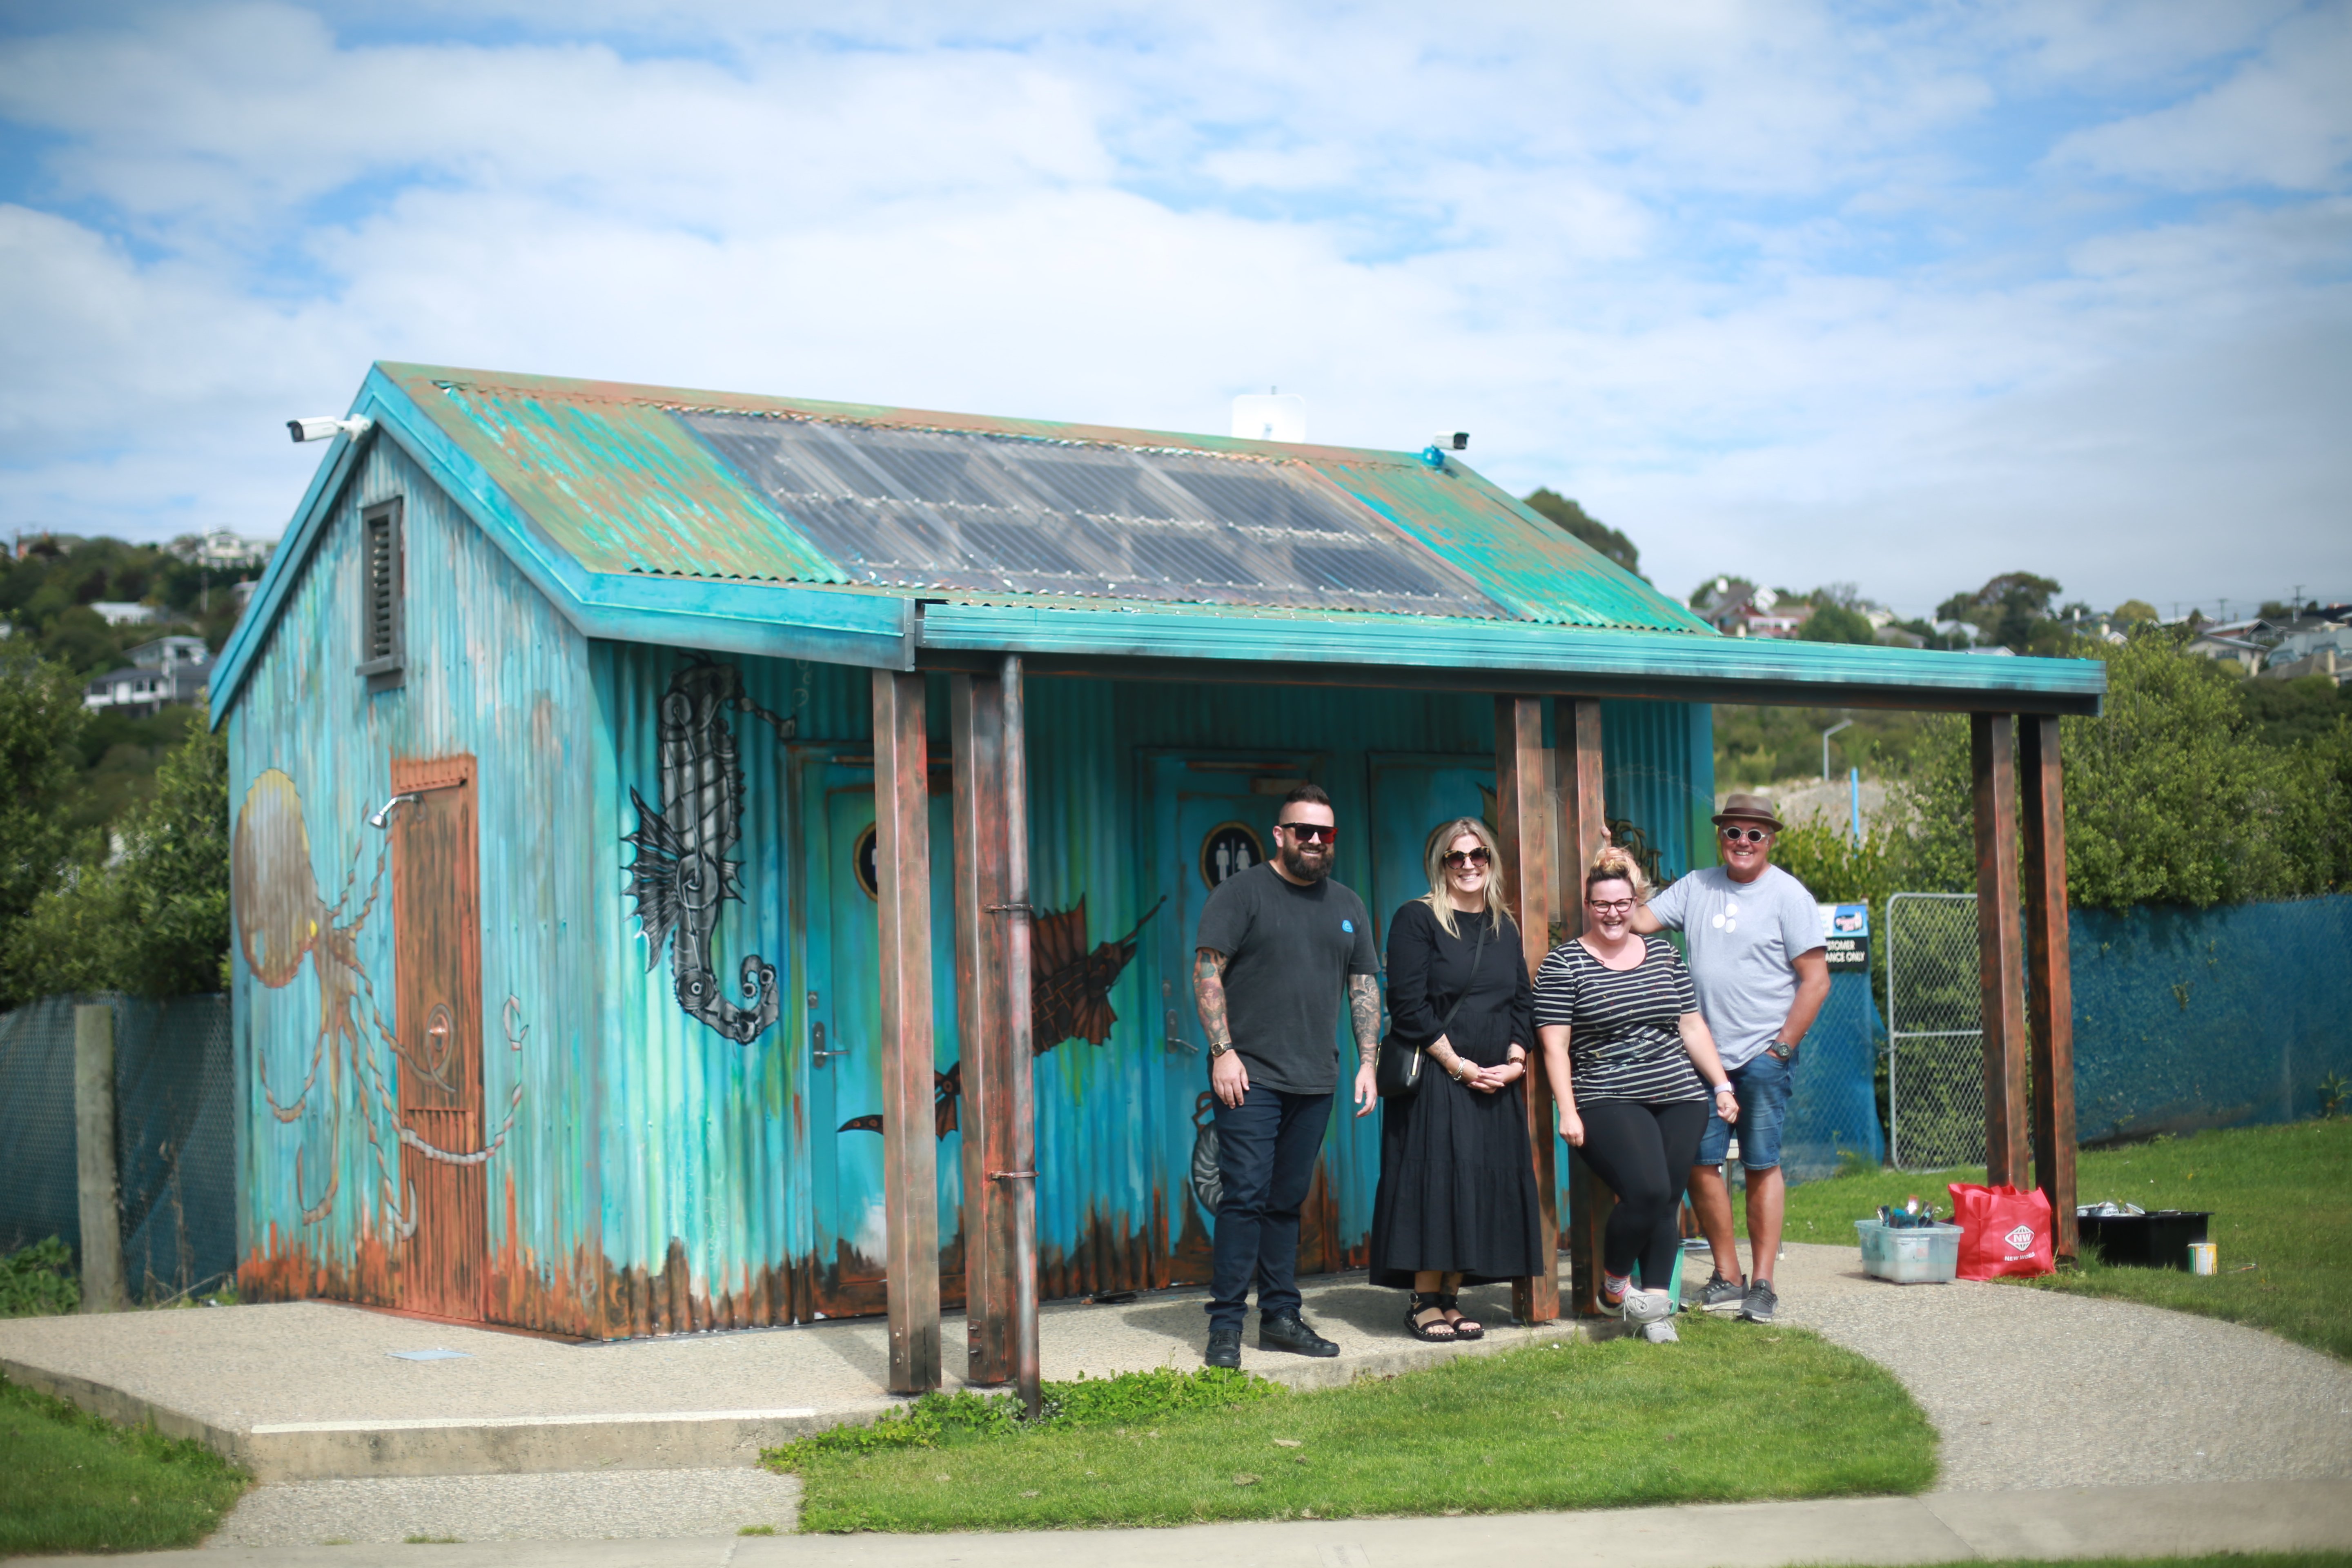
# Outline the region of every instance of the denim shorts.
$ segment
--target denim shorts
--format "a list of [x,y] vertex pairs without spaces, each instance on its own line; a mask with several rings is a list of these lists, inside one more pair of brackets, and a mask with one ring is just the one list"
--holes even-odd
[[1737,1131],[1740,1163],[1748,1172],[1776,1169],[1781,1162],[1781,1133],[1792,1078],[1792,1067],[1766,1050],[1739,1068],[1727,1070],[1740,1112],[1736,1128],[1711,1111],[1696,1162],[1701,1165],[1720,1165],[1727,1158],[1729,1142]]

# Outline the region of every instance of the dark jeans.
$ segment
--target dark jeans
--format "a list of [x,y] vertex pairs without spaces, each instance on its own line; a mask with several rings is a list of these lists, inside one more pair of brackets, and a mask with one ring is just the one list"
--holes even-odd
[[1242,1329],[1250,1289],[1255,1279],[1262,1318],[1298,1314],[1302,1301],[1296,1280],[1301,1206],[1312,1183],[1316,1163],[1330,1118],[1332,1094],[1294,1094],[1253,1085],[1239,1107],[1216,1106],[1215,1116],[1222,1194],[1215,1220],[1211,1302],[1207,1306],[1212,1329]]

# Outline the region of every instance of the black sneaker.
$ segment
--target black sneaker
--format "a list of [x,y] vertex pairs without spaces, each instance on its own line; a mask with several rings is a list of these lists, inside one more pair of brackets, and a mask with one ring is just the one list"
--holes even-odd
[[1709,1313],[1736,1313],[1744,1303],[1748,1295],[1748,1287],[1743,1283],[1726,1279],[1718,1270],[1713,1273],[1698,1296],[1698,1306]]
[[1320,1337],[1298,1316],[1295,1314],[1278,1317],[1261,1317],[1259,1348],[1294,1352],[1314,1357],[1327,1358],[1339,1356],[1340,1347],[1335,1342]]
[[1738,1314],[1738,1321],[1764,1324],[1772,1323],[1777,1304],[1777,1296],[1769,1280],[1759,1279],[1751,1284]]
[[1238,1329],[1213,1329],[1209,1334],[1204,1357],[1205,1366],[1237,1370],[1240,1366],[1242,1331]]

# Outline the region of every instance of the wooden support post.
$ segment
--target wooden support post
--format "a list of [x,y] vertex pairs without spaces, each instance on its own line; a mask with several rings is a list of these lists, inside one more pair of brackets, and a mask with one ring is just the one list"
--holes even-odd
[[919,1394],[938,1387],[941,1381],[929,897],[929,805],[924,676],[877,669],[873,676],[873,714],[885,1170],[887,1293],[889,1342],[888,1389],[896,1394]]
[[956,955],[961,1093],[960,1113],[967,1316],[967,1383],[999,1385],[1013,1378],[1014,1248],[1012,1184],[990,1180],[990,1173],[1013,1169],[1004,952],[1007,910],[1003,688],[996,677],[958,673],[950,678]]
[[[1556,700],[1555,728],[1559,745],[1559,785],[1561,798],[1564,847],[1559,880],[1564,927],[1570,935],[1580,933],[1584,927],[1583,882],[1585,871],[1601,849],[1605,835],[1601,710],[1597,699],[1563,698]],[[1616,1197],[1580,1156],[1571,1151],[1570,1174],[1570,1312],[1578,1316],[1599,1316],[1602,1235]]]
[[[1543,751],[1541,700],[1529,697],[1499,697],[1496,700],[1496,798],[1503,876],[1531,973],[1549,950],[1551,892],[1554,881],[1552,819]],[[1556,1260],[1558,1228],[1555,1116],[1538,1051],[1531,1050],[1526,1084],[1529,1134],[1540,1213],[1539,1269],[1535,1275],[1513,1282],[1513,1311],[1522,1325],[1550,1321],[1559,1315]]]
[[2032,1121],[2036,1183],[2053,1205],[2053,1251],[2059,1258],[2079,1257],[2076,1184],[2076,1145],[2067,880],[2059,718],[2036,715],[2021,720],[2029,1005],[2032,1038]]
[[1036,1150],[1034,1135],[1028,800],[1025,753],[1025,700],[1023,668],[1019,656],[1006,656],[1001,669],[1006,885],[1004,919],[1005,1100],[1009,1136],[1008,1163],[992,1176],[1011,1194],[1013,1302],[1013,1359],[1015,1383],[1025,1409],[1034,1416],[1041,1409],[1036,1220]]
[[81,1312],[115,1312],[127,1307],[119,1196],[115,1037],[111,1005],[101,1003],[75,1006],[74,1077]]
[[2018,822],[2013,719],[2008,714],[1971,714],[1971,745],[1980,966],[1981,1015],[1988,1181],[1994,1184],[2022,1182],[2027,1174],[2026,1039],[2020,910]]

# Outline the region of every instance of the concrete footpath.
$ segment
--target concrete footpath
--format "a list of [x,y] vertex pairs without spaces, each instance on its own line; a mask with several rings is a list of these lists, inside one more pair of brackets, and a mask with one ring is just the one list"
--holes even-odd
[[2142,1488],[2051,1489],[1998,1495],[1944,1492],[1916,1498],[1700,1506],[1543,1514],[1203,1525],[1167,1529],[922,1535],[795,1536],[201,1550],[118,1558],[122,1563],[211,1568],[247,1563],[260,1568],[1491,1568],[1495,1563],[1541,1563],[1549,1568],[1780,1568],[1798,1564],[1909,1565],[2013,1558],[2146,1557],[2221,1552],[2352,1550],[2352,1487],[2339,1482],[2233,1482]]

